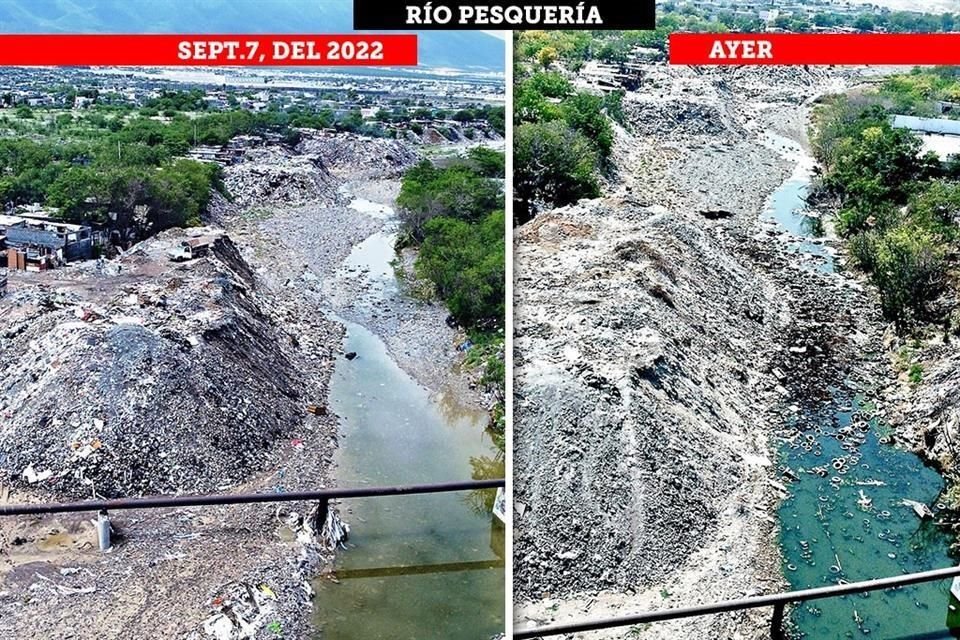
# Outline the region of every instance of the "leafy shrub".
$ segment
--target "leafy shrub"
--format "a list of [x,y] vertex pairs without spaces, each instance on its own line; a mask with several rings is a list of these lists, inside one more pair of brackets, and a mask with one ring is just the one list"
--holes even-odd
[[475,147],[470,150],[468,156],[472,165],[481,176],[488,178],[494,178],[501,179],[505,178],[505,155],[501,152],[496,151],[485,147]]
[[876,256],[878,236],[877,231],[869,230],[855,234],[848,239],[847,245],[855,265],[866,273],[873,272],[876,267]]
[[941,293],[947,266],[946,259],[946,247],[940,238],[927,229],[911,225],[897,227],[880,236],[874,244],[874,250],[872,278],[880,290],[882,308],[886,317],[902,325],[925,317],[928,303],[936,298]]
[[606,115],[621,125],[626,126],[627,122],[623,108],[623,99],[626,93],[622,90],[607,92],[603,97],[602,104],[602,108]]
[[428,160],[424,160],[409,170],[405,176],[397,201],[401,220],[408,241],[417,244],[425,238],[427,222],[436,217],[454,218],[471,223],[479,221],[490,212],[502,207],[502,192],[499,183],[485,177],[471,166],[465,163],[458,163],[442,169],[435,166]]
[[556,121],[536,124],[523,124],[515,129],[514,150],[515,169],[514,174],[515,216],[518,223],[526,222],[541,209],[570,204],[582,198],[598,196],[600,191],[595,171],[599,159],[591,143],[584,135],[574,130],[563,122]]
[[499,211],[488,215],[478,224],[472,225],[462,220],[443,216],[434,218],[427,222],[416,266],[418,276],[431,280],[453,316],[462,324],[468,326],[500,326],[504,318],[505,292],[504,276],[505,254],[504,213]]
[[924,370],[923,366],[919,364],[912,364],[908,372],[908,378],[912,385],[917,385],[922,382]]
[[561,104],[561,111],[565,122],[591,142],[598,153],[600,161],[605,162],[609,156],[613,143],[613,134],[611,125],[603,111],[604,101],[602,97],[585,92],[578,92],[565,99]]

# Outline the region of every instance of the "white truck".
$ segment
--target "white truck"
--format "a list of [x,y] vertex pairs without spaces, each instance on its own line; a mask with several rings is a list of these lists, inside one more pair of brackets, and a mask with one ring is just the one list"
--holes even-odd
[[214,238],[204,237],[199,238],[194,238],[182,241],[180,245],[167,250],[167,255],[170,260],[176,262],[182,262],[187,261],[204,256],[209,250],[213,243]]

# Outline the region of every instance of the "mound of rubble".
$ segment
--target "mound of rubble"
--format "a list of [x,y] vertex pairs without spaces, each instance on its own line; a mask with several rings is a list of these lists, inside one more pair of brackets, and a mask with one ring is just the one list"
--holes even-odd
[[[750,505],[763,501],[768,433],[756,426],[764,422],[758,389],[770,386],[766,362],[789,318],[773,284],[755,273],[715,230],[704,229],[696,214],[642,206],[632,199],[610,199],[544,213],[520,229],[517,246],[515,484],[515,588],[520,599],[538,601],[547,593],[554,597],[604,589],[626,592],[656,585],[672,585],[680,570],[697,566],[697,556],[714,572],[724,562],[749,585],[757,555],[765,552],[764,518],[749,514]],[[706,579],[698,596],[709,600]]]
[[352,134],[329,134],[317,132],[306,134],[298,147],[299,152],[316,156],[333,175],[345,179],[374,178],[398,178],[411,166],[420,160],[419,154],[414,151],[408,143],[386,138],[373,138]]
[[[70,497],[114,496],[212,491],[240,483],[265,465],[264,455],[276,441],[302,426],[313,384],[300,373],[293,339],[277,322],[277,302],[265,298],[249,268],[229,237],[215,237],[206,255],[180,264],[168,260],[164,252],[184,239],[181,231],[163,233],[124,257],[118,273],[108,262],[105,273],[73,279],[68,286],[21,285],[4,303],[6,311],[0,336],[0,411],[3,415],[0,472],[5,482]],[[314,355],[333,359],[330,351]]]
[[291,153],[280,147],[266,147],[247,150],[243,162],[224,168],[224,183],[235,205],[242,207],[266,204],[296,205],[310,203],[333,204],[338,199],[336,181],[330,174],[322,159],[316,155]]
[[625,114],[637,135],[692,135],[715,136],[723,135],[736,126],[722,111],[717,104],[700,103],[682,99],[648,100],[632,99],[624,103]]
[[[921,344],[921,348],[915,350],[916,343],[908,344],[906,340],[898,339],[891,328],[888,334],[886,348],[900,363],[900,379],[890,385],[885,394],[888,422],[896,428],[897,437],[919,454],[939,468],[949,472],[956,470],[960,457],[956,443],[960,436],[960,352],[956,343],[956,336],[945,341],[938,337]],[[908,373],[912,369],[921,373],[920,383],[909,383]]]

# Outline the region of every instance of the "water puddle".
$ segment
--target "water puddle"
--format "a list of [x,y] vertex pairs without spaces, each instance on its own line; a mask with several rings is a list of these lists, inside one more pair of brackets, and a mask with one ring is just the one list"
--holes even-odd
[[377,219],[384,220],[389,220],[393,218],[394,212],[391,207],[360,198],[355,198],[350,203],[348,207]]
[[[784,574],[794,590],[865,580],[949,566],[953,563],[947,553],[951,539],[936,523],[939,509],[936,502],[943,487],[942,478],[915,455],[890,445],[888,433],[863,398],[846,389],[834,391],[833,401],[818,415],[806,415],[781,450],[781,461],[792,480],[788,485],[789,496],[779,507]],[[808,638],[905,638],[927,633],[931,637],[944,637],[949,583],[929,583],[868,594],[816,601],[795,607],[791,617],[797,636]],[[795,143],[772,135],[769,139],[774,147],[799,160],[796,172],[769,198],[766,216],[791,235],[791,248],[800,254],[817,256],[818,270],[833,273],[835,260],[820,242],[820,226],[810,224],[805,201],[814,163]],[[921,519],[912,507],[913,502],[932,507],[934,518]]]
[[[334,574],[336,581],[325,578],[316,579],[315,621],[319,636],[327,640],[420,640],[427,638],[486,640],[504,629],[504,528],[490,512],[494,491],[346,500],[338,508],[352,528],[349,549],[338,551]],[[487,412],[470,409],[443,394],[436,398],[398,366],[379,337],[360,324],[345,322],[347,329],[344,351],[357,353],[355,360],[339,359],[331,381],[330,405],[341,420],[341,438],[336,456],[338,484],[345,486],[405,484],[502,477],[505,465],[484,430],[488,420]],[[392,292],[398,287],[390,262],[393,257],[393,234],[385,230],[357,246],[340,271],[352,269],[370,287]]]
[[397,293],[398,285],[392,263],[395,254],[394,249],[396,233],[382,231],[372,235],[356,246],[341,267],[339,273],[352,278],[365,294],[372,294],[377,301],[382,300]]

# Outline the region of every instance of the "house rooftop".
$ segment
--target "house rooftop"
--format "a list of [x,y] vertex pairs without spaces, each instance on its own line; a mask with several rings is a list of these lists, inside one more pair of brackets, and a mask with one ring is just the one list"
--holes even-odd
[[16,216],[8,215],[4,214],[0,214],[0,227],[9,227],[19,225],[24,222],[23,218]]
[[891,124],[894,128],[946,135],[955,135],[960,136],[960,121],[956,120],[941,118],[926,118],[902,115],[895,115]]

